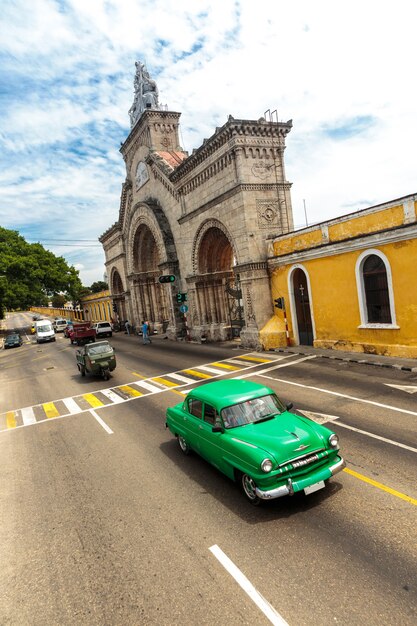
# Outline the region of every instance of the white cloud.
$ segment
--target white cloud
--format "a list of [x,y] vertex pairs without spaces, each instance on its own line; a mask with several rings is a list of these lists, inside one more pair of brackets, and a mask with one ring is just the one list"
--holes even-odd
[[[229,113],[237,118],[258,119],[266,110],[277,111],[279,120],[293,119],[293,128],[287,139],[286,176],[293,183],[292,198],[295,224],[304,225],[304,200],[309,222],[319,221],[416,191],[415,150],[416,140],[414,70],[415,42],[413,0],[399,0],[394,8],[385,0],[376,4],[353,0],[344,6],[331,0],[299,0],[295,3],[282,0],[265,0],[261,3],[238,0],[64,0],[32,0],[29,11],[24,0],[3,3],[0,18],[0,224],[43,239],[59,230],[77,239],[89,238],[97,237],[117,220],[121,187],[125,174],[119,148],[129,132],[128,112],[133,100],[134,61],[143,60],[158,83],[161,102],[180,112],[183,147],[190,152],[227,120]],[[104,258],[100,248],[53,248],[78,267],[85,285],[102,279]]]

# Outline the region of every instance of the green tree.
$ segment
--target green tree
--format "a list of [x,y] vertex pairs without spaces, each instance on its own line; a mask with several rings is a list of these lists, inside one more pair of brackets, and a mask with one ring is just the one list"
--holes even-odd
[[67,302],[67,298],[64,295],[60,294],[54,294],[52,298],[52,306],[56,308],[63,308],[65,303]]
[[15,309],[27,309],[35,305],[47,305],[49,294],[66,294],[69,299],[73,299],[82,286],[78,273],[73,266],[69,266],[63,257],[57,257],[38,243],[30,244],[16,231],[0,228],[0,281],[0,308]]
[[96,281],[98,282],[94,282],[90,287],[90,290],[92,294],[101,292],[108,289],[108,284],[104,281]]

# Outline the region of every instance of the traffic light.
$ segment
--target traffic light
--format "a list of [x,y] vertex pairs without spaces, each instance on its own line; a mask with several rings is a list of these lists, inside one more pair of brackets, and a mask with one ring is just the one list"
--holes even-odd
[[281,309],[285,309],[285,301],[283,297],[278,298],[274,299],[274,306],[277,308]]
[[185,293],[177,293],[176,296],[176,302],[178,303],[182,303],[186,301],[187,301],[187,294]]
[[175,282],[175,275],[162,275],[164,276],[159,276],[159,282],[162,283],[171,283]]
[[112,307],[114,312],[117,313],[117,306],[116,302],[113,302]]

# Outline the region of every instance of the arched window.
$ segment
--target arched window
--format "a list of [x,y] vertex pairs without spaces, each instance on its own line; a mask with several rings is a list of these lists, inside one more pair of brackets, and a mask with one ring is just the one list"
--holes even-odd
[[394,297],[390,264],[386,256],[380,251],[376,249],[372,249],[363,252],[357,260],[356,267],[356,273],[361,321],[361,327],[388,328],[397,328],[395,316]]
[[382,259],[378,256],[374,255],[370,255],[366,259],[363,265],[363,280],[366,304],[367,312],[367,319],[368,323],[373,323],[392,324],[390,309],[390,305],[387,276],[386,268]]

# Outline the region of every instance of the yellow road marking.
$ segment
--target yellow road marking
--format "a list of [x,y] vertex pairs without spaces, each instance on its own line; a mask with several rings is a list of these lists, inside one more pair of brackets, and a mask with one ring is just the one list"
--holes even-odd
[[97,407],[104,406],[104,403],[100,401],[97,397],[90,393],[91,394],[84,394],[82,397],[93,407]]
[[146,377],[136,372],[132,372],[132,374],[142,379],[146,378]]
[[173,382],[165,379],[161,377],[155,377],[150,380],[166,386],[173,387],[177,386],[180,384],[177,382]]
[[133,397],[138,397],[143,395],[143,393],[142,393],[128,385],[125,385],[117,387],[127,394]]
[[215,362],[210,365],[213,365],[222,368],[230,370],[239,370],[243,368],[238,367],[223,363]]
[[187,396],[188,394],[188,392],[182,392],[175,389],[171,389],[172,392],[182,396],[183,397]]
[[207,379],[212,378],[212,376],[207,374],[204,374],[200,372],[198,372],[192,369],[188,369],[186,370],[181,370],[181,372],[186,373],[202,378]]
[[14,411],[10,411],[6,413],[7,427],[8,428],[15,428],[16,426],[15,412]]
[[51,403],[45,403],[42,405],[46,415],[49,418],[54,418],[59,416],[60,415],[53,402],[49,402]]
[[272,361],[269,359],[265,359],[247,356],[238,356],[239,360],[245,360],[263,363],[268,363]]
[[412,504],[417,505],[417,500],[382,484],[374,480],[356,472],[346,467],[343,471],[359,479],[393,495],[408,502]]

